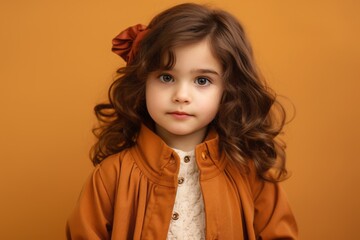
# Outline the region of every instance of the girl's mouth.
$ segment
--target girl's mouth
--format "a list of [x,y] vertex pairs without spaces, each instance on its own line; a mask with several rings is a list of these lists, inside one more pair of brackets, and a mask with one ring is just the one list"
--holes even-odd
[[175,111],[173,112],[172,112],[167,113],[177,119],[184,119],[194,116],[185,112]]

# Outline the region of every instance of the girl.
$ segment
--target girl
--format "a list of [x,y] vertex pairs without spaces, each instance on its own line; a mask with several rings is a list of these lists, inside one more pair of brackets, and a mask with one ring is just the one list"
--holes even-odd
[[[127,66],[119,70],[120,77],[113,83],[109,91],[109,103],[96,105],[95,112],[101,124],[95,131],[99,140],[93,148],[92,160],[96,168],[84,186],[76,207],[67,223],[67,239],[297,239],[297,226],[284,193],[278,182],[286,177],[284,146],[275,141],[284,124],[285,114],[272,93],[261,80],[255,65],[251,47],[242,27],[236,19],[226,12],[194,4],[182,4],[169,9],[156,16],[147,27],[140,25],[128,28],[113,40],[113,50],[127,61]],[[275,118],[275,105],[279,110]]]

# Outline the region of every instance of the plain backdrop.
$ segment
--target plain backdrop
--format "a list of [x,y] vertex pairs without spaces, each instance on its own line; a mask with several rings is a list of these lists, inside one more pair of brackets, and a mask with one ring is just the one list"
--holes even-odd
[[[113,79],[115,70],[125,63],[110,51],[112,38],[125,28],[138,23],[147,24],[156,13],[182,1],[159,0],[107,1],[83,0],[75,1],[65,0],[41,1],[12,0],[0,2],[0,149],[1,163],[0,186],[0,239],[23,239],[52,240],[65,239],[64,229],[66,220],[74,206],[82,186],[93,168],[87,155],[94,140],[91,130],[96,121],[93,112],[94,105],[105,100],[107,89]],[[257,61],[269,83],[278,93],[287,97],[296,106],[296,117],[286,128],[286,133],[283,138],[287,141],[288,165],[293,177],[283,183],[299,224],[301,239],[360,239],[359,224],[359,175],[360,71],[360,2],[355,0],[286,1],[282,0],[263,1],[257,0],[216,0],[199,3],[206,3],[230,11],[243,23],[253,45]],[[289,111],[293,111],[289,103]]]

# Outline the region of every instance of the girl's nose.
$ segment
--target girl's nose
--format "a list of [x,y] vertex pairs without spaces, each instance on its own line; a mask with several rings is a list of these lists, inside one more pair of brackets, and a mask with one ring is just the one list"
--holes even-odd
[[177,86],[176,86],[173,97],[173,102],[180,103],[189,103],[191,102],[190,91],[189,87],[185,84],[181,84]]

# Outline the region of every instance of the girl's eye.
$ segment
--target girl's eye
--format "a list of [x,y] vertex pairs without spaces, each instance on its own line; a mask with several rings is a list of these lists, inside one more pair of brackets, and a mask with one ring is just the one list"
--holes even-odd
[[204,86],[208,85],[212,82],[210,80],[204,77],[200,77],[196,79],[195,82],[197,85]]
[[168,74],[161,74],[163,75],[159,75],[161,76],[159,77],[162,82],[167,83],[173,82],[174,80],[172,76]]

